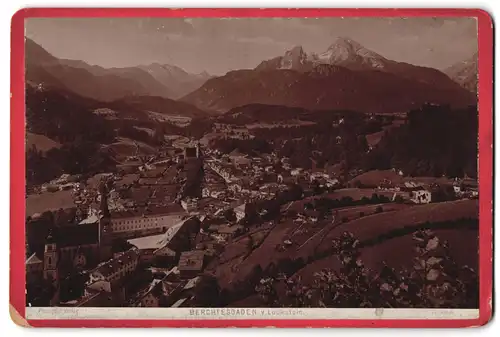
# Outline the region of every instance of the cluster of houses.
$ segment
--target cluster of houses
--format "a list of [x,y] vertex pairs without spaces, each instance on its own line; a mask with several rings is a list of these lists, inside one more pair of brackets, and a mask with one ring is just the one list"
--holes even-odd
[[[454,198],[458,199],[467,198],[478,198],[478,187],[476,181],[468,179],[456,179],[450,184],[427,183],[415,181],[406,181],[400,184],[395,184],[391,181],[387,179],[383,179],[378,186],[378,190],[394,192],[394,197],[398,196],[417,204],[424,204],[439,201],[443,201],[443,198]],[[450,193],[445,193],[447,189]]]
[[[144,162],[134,171],[99,175],[91,179],[83,187],[74,177],[63,175],[46,186],[57,186],[58,190],[72,187],[79,212],[74,224],[59,228],[48,235],[36,234],[45,242],[26,259],[27,283],[34,284],[44,279],[52,281],[58,291],[62,275],[75,270],[83,274],[88,279],[81,285],[83,296],[61,304],[56,293],[50,304],[70,306],[168,306],[175,307],[192,304],[194,288],[203,277],[205,268],[212,258],[220,254],[226,243],[248,232],[245,219],[255,214],[254,201],[270,200],[287,189],[290,182],[310,186],[313,182],[324,188],[336,188],[340,186],[338,178],[324,170],[292,168],[287,158],[279,158],[274,154],[253,157],[234,151],[227,155],[208,150],[204,159],[203,179],[200,196],[184,196],[182,192],[188,178],[185,167],[196,166],[201,155],[201,148],[197,145],[184,148],[183,154],[173,151],[167,159],[161,156]],[[402,196],[416,204],[434,202],[437,186],[407,181],[400,185],[384,179],[377,188]],[[456,181],[451,188],[456,197],[477,197],[477,185],[470,181]],[[317,223],[320,218],[315,210],[306,210],[295,217],[294,222],[305,225]],[[116,247],[115,242],[121,242],[121,248]],[[182,160],[174,160],[176,156],[182,156]],[[291,238],[284,244],[291,245]]]
[[224,200],[237,198],[252,201],[274,198],[280,192],[286,190],[288,185],[294,183],[303,184],[305,188],[315,181],[322,188],[329,189],[338,188],[341,182],[334,175],[323,170],[307,170],[291,167],[287,158],[278,158],[277,154],[264,155],[260,157],[254,157],[246,155],[235,150],[228,154],[222,155],[216,151],[209,151],[210,157],[204,160],[207,168],[206,172],[213,172],[220,177],[221,182],[212,182],[203,186],[202,196],[206,198],[215,198]]

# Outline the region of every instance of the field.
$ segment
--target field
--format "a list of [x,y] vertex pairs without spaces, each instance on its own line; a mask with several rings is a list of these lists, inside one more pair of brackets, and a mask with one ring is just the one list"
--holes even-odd
[[[478,200],[462,200],[457,201],[424,205],[390,204],[382,204],[384,212],[375,214],[375,208],[379,205],[365,205],[338,209],[338,215],[334,222],[327,220],[313,224],[296,224],[289,218],[276,225],[262,243],[249,254],[246,239],[228,245],[215,270],[221,286],[225,287],[237,281],[246,279],[255,266],[259,265],[264,269],[272,263],[276,263],[282,258],[296,259],[300,258],[304,261],[311,261],[304,269],[304,274],[312,275],[307,268],[317,271],[325,267],[335,265],[335,257],[328,256],[332,240],[346,231],[352,232],[366,246],[363,250],[363,257],[368,265],[374,268],[387,261],[395,265],[410,262],[413,253],[412,236],[406,232],[393,232],[409,226],[416,226],[426,222],[452,221],[465,218],[478,219]],[[436,232],[456,247],[457,258],[474,267],[476,254],[471,252],[477,251],[477,229],[464,228],[450,229],[436,228]],[[282,245],[285,240],[291,240],[291,245],[285,249],[277,250],[277,246]],[[393,238],[382,236],[389,233],[396,233]],[[361,217],[360,212],[365,213]]]
[[132,156],[136,155],[153,154],[157,151],[154,148],[144,143],[136,141],[126,138],[118,138],[118,141],[105,147],[112,150],[117,156],[122,157]]
[[415,178],[409,177],[404,177],[399,175],[395,172],[391,170],[373,170],[364,173],[352,179],[349,184],[351,184],[357,181],[361,183],[363,186],[370,187],[376,187],[385,179],[390,181],[394,184],[401,184],[405,182],[417,182],[425,184],[437,183],[440,184],[448,184],[452,183],[452,180],[447,178],[425,177],[419,177]]
[[[346,222],[322,223],[316,228],[310,225],[303,234],[296,234],[297,227],[291,220],[280,223],[276,227],[258,248],[254,249],[247,259],[233,264],[230,268],[223,264],[218,267],[218,276],[222,286],[227,286],[238,280],[244,280],[250,273],[254,266],[259,265],[264,268],[285,258],[293,260],[301,259],[307,264],[295,272],[295,276],[301,276],[303,284],[310,284],[314,279],[314,274],[324,269],[339,270],[341,266],[337,257],[328,252],[333,239],[340,236],[344,231],[352,232],[362,243],[361,258],[365,266],[373,270],[379,270],[385,262],[388,266],[411,268],[415,254],[411,230],[406,232],[393,232],[408,226],[416,226],[425,222],[449,221],[467,218],[478,219],[478,200],[462,200],[435,204],[418,205],[384,204],[384,212],[377,214],[369,213],[377,205],[370,205],[339,209],[339,217],[353,216]],[[478,229],[473,226],[463,226],[455,228],[435,227],[434,232],[440,239],[448,241],[452,258],[462,265],[467,265],[476,270],[478,266]],[[236,302],[242,306],[255,306],[259,299],[254,295]],[[286,251],[276,251],[275,246],[289,237],[293,243]],[[359,217],[360,210],[370,215]],[[394,236],[382,236],[392,232]]]
[[190,123],[192,118],[188,117],[175,115],[170,115],[158,112],[151,111],[147,111],[148,116],[152,119],[161,122],[170,122],[174,124],[182,125],[186,125]]
[[403,120],[394,120],[391,124],[383,127],[381,131],[369,134],[366,135],[366,139],[369,146],[371,147],[375,147],[380,141],[384,135],[386,131],[390,130],[395,127],[401,126],[404,122]]
[[138,130],[147,132],[149,136],[153,136],[154,134],[154,130],[150,128],[134,126],[134,128]]
[[[264,236],[264,241],[249,254],[248,250],[247,239],[244,239],[228,244],[218,261],[215,272],[221,286],[226,286],[237,281],[244,280],[256,265],[260,265],[263,269],[273,262],[275,263],[283,258],[296,258],[301,257],[305,259],[314,254],[314,249],[323,242],[327,242],[325,238],[332,229],[339,225],[340,218],[355,219],[359,218],[360,211],[366,214],[374,213],[375,209],[378,205],[362,205],[338,210],[338,219],[334,224],[327,220],[313,225],[302,225],[294,223],[291,219],[287,219],[275,226],[267,236]],[[403,209],[411,206],[400,204],[384,204],[385,212],[390,212]],[[285,250],[277,251],[276,247],[282,245],[285,240],[290,240],[293,244]]]
[[43,135],[36,134],[29,132],[27,132],[26,137],[26,148],[28,149],[34,146],[40,151],[43,153],[45,153],[51,149],[54,148],[60,148],[61,144]]
[[356,200],[360,200],[364,197],[371,198],[373,194],[382,195],[387,197],[392,198],[395,192],[381,191],[371,188],[346,188],[344,189],[335,190],[334,192],[317,196],[308,197],[301,200],[295,201],[290,204],[287,204],[282,207],[283,210],[287,209],[298,211],[302,211],[305,204],[311,202],[316,199],[324,198],[341,200],[344,197],[349,197],[356,201]]
[[[390,266],[411,268],[415,257],[414,244],[411,233],[403,236],[390,239],[369,247],[361,249],[361,259],[365,266],[373,270],[378,270],[385,263]],[[435,234],[442,240],[448,240],[450,247],[450,256],[460,264],[467,265],[476,270],[478,265],[478,231],[466,229],[452,229],[448,230],[434,230]],[[326,268],[339,271],[340,265],[337,257],[332,255],[319,260],[307,265],[296,273],[306,283],[312,282],[314,278],[314,274]]]
[[42,213],[46,211],[52,211],[60,209],[60,208],[65,209],[69,208],[74,207],[74,204],[71,190],[62,190],[64,191],[50,192],[45,192],[41,194],[32,194],[27,196],[26,201],[26,216],[30,216],[36,213]]
[[249,129],[270,128],[279,128],[286,127],[305,126],[314,125],[317,123],[310,121],[306,121],[294,119],[289,119],[291,120],[286,120],[286,122],[281,121],[276,123],[257,123],[245,124],[245,127]]
[[459,200],[457,201],[412,206],[395,212],[385,212],[364,217],[342,224],[329,234],[332,239],[338,236],[345,231],[351,231],[360,241],[371,239],[383,233],[408,226],[420,224],[426,222],[431,222],[450,221],[465,218],[477,219],[479,208],[478,200]]

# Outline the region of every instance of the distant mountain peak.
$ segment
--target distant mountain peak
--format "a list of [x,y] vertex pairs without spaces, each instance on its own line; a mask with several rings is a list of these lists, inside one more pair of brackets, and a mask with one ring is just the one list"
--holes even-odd
[[476,51],[471,57],[467,59],[457,63],[444,70],[444,73],[457,83],[466,89],[472,92],[477,92],[478,72],[478,54]]
[[334,65],[356,64],[361,67],[379,68],[384,68],[387,61],[384,57],[366,48],[357,42],[348,37],[338,37],[328,48],[324,53],[318,55],[318,61],[321,63],[326,63]]
[[47,51],[40,45],[31,39],[25,36],[25,48],[26,62],[29,63],[48,64],[46,63],[54,64],[58,63],[58,59],[51,54]]
[[281,60],[281,64],[280,69],[293,69],[297,70],[302,68],[307,62],[308,56],[304,51],[302,46],[294,46],[293,48],[285,52],[285,54]]
[[335,43],[332,43],[328,49],[335,48],[339,46],[342,46],[353,50],[357,50],[363,48],[364,48],[361,44],[348,37],[337,37],[334,42]]

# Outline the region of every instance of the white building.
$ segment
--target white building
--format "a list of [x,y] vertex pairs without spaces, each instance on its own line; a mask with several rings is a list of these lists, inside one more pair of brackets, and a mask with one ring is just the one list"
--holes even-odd
[[137,248],[133,248],[125,252],[118,254],[113,258],[99,265],[89,273],[89,280],[87,283],[87,288],[100,291],[111,292],[112,285],[119,283],[124,278],[135,272],[139,259],[139,251]]
[[243,204],[235,208],[234,209],[235,214],[238,222],[245,218],[246,214],[246,204]]
[[154,214],[131,214],[128,212],[118,212],[111,215],[111,234],[118,236],[122,236],[126,237],[146,235],[156,233],[161,233],[166,231],[166,230],[182,220],[186,215],[186,213],[178,204],[176,209],[169,212]]
[[412,191],[412,194],[411,199],[414,203],[421,204],[425,204],[430,203],[432,198],[432,194],[430,191],[424,190],[419,190],[415,191]]
[[181,205],[184,210],[189,213],[197,210],[198,208],[198,200],[193,198],[191,198],[187,199],[181,200]]
[[303,170],[302,168],[296,168],[292,170],[291,170],[290,174],[293,176],[297,176],[301,174]]

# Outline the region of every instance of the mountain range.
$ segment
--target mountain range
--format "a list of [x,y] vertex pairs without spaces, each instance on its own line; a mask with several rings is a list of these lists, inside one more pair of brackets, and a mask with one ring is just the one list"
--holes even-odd
[[444,71],[449,77],[466,89],[474,93],[478,92],[477,91],[478,79],[478,56],[477,51],[472,57],[463,61],[453,65],[448,68]]
[[[182,114],[186,113],[191,117],[199,116],[204,111],[225,112],[233,108],[250,104],[267,104],[318,110],[354,110],[362,112],[398,112],[416,108],[426,103],[437,104],[447,104],[458,107],[476,104],[475,89],[477,82],[477,54],[471,59],[451,67],[444,72],[431,68],[390,60],[349,38],[337,38],[322,54],[306,53],[301,46],[297,46],[274,58],[263,61],[253,69],[231,71],[221,77],[213,77],[206,73],[191,74],[176,66],[157,63],[133,67],[117,68],[106,68],[88,64],[83,61],[57,58],[30,39],[26,39],[26,81],[32,85],[42,85],[73,92],[81,96],[104,102],[120,101],[137,106],[144,105],[146,110],[153,106],[156,111],[164,105],[173,106]],[[168,99],[177,99],[181,105],[175,104]]]
[[200,74],[191,74],[176,66],[155,63],[148,65],[134,67],[114,68],[105,68],[94,65],[90,65],[80,60],[74,60],[60,59],[52,55],[31,39],[26,39],[25,48],[26,80],[32,84],[53,87],[72,91],[81,96],[107,102],[117,100],[127,96],[155,96],[176,99],[198,88],[211,76],[205,72]]
[[412,65],[407,63],[393,61],[367,49],[349,38],[338,38],[321,54],[308,54],[298,45],[281,56],[261,62],[255,69],[232,71],[221,77],[210,79],[203,86],[181,99],[206,110],[225,111],[238,106],[254,103],[291,106],[312,109],[343,109],[367,112],[400,112],[417,107],[425,103],[440,104],[449,104],[453,106],[466,106],[475,103],[475,95],[464,89],[445,74],[436,69]]

